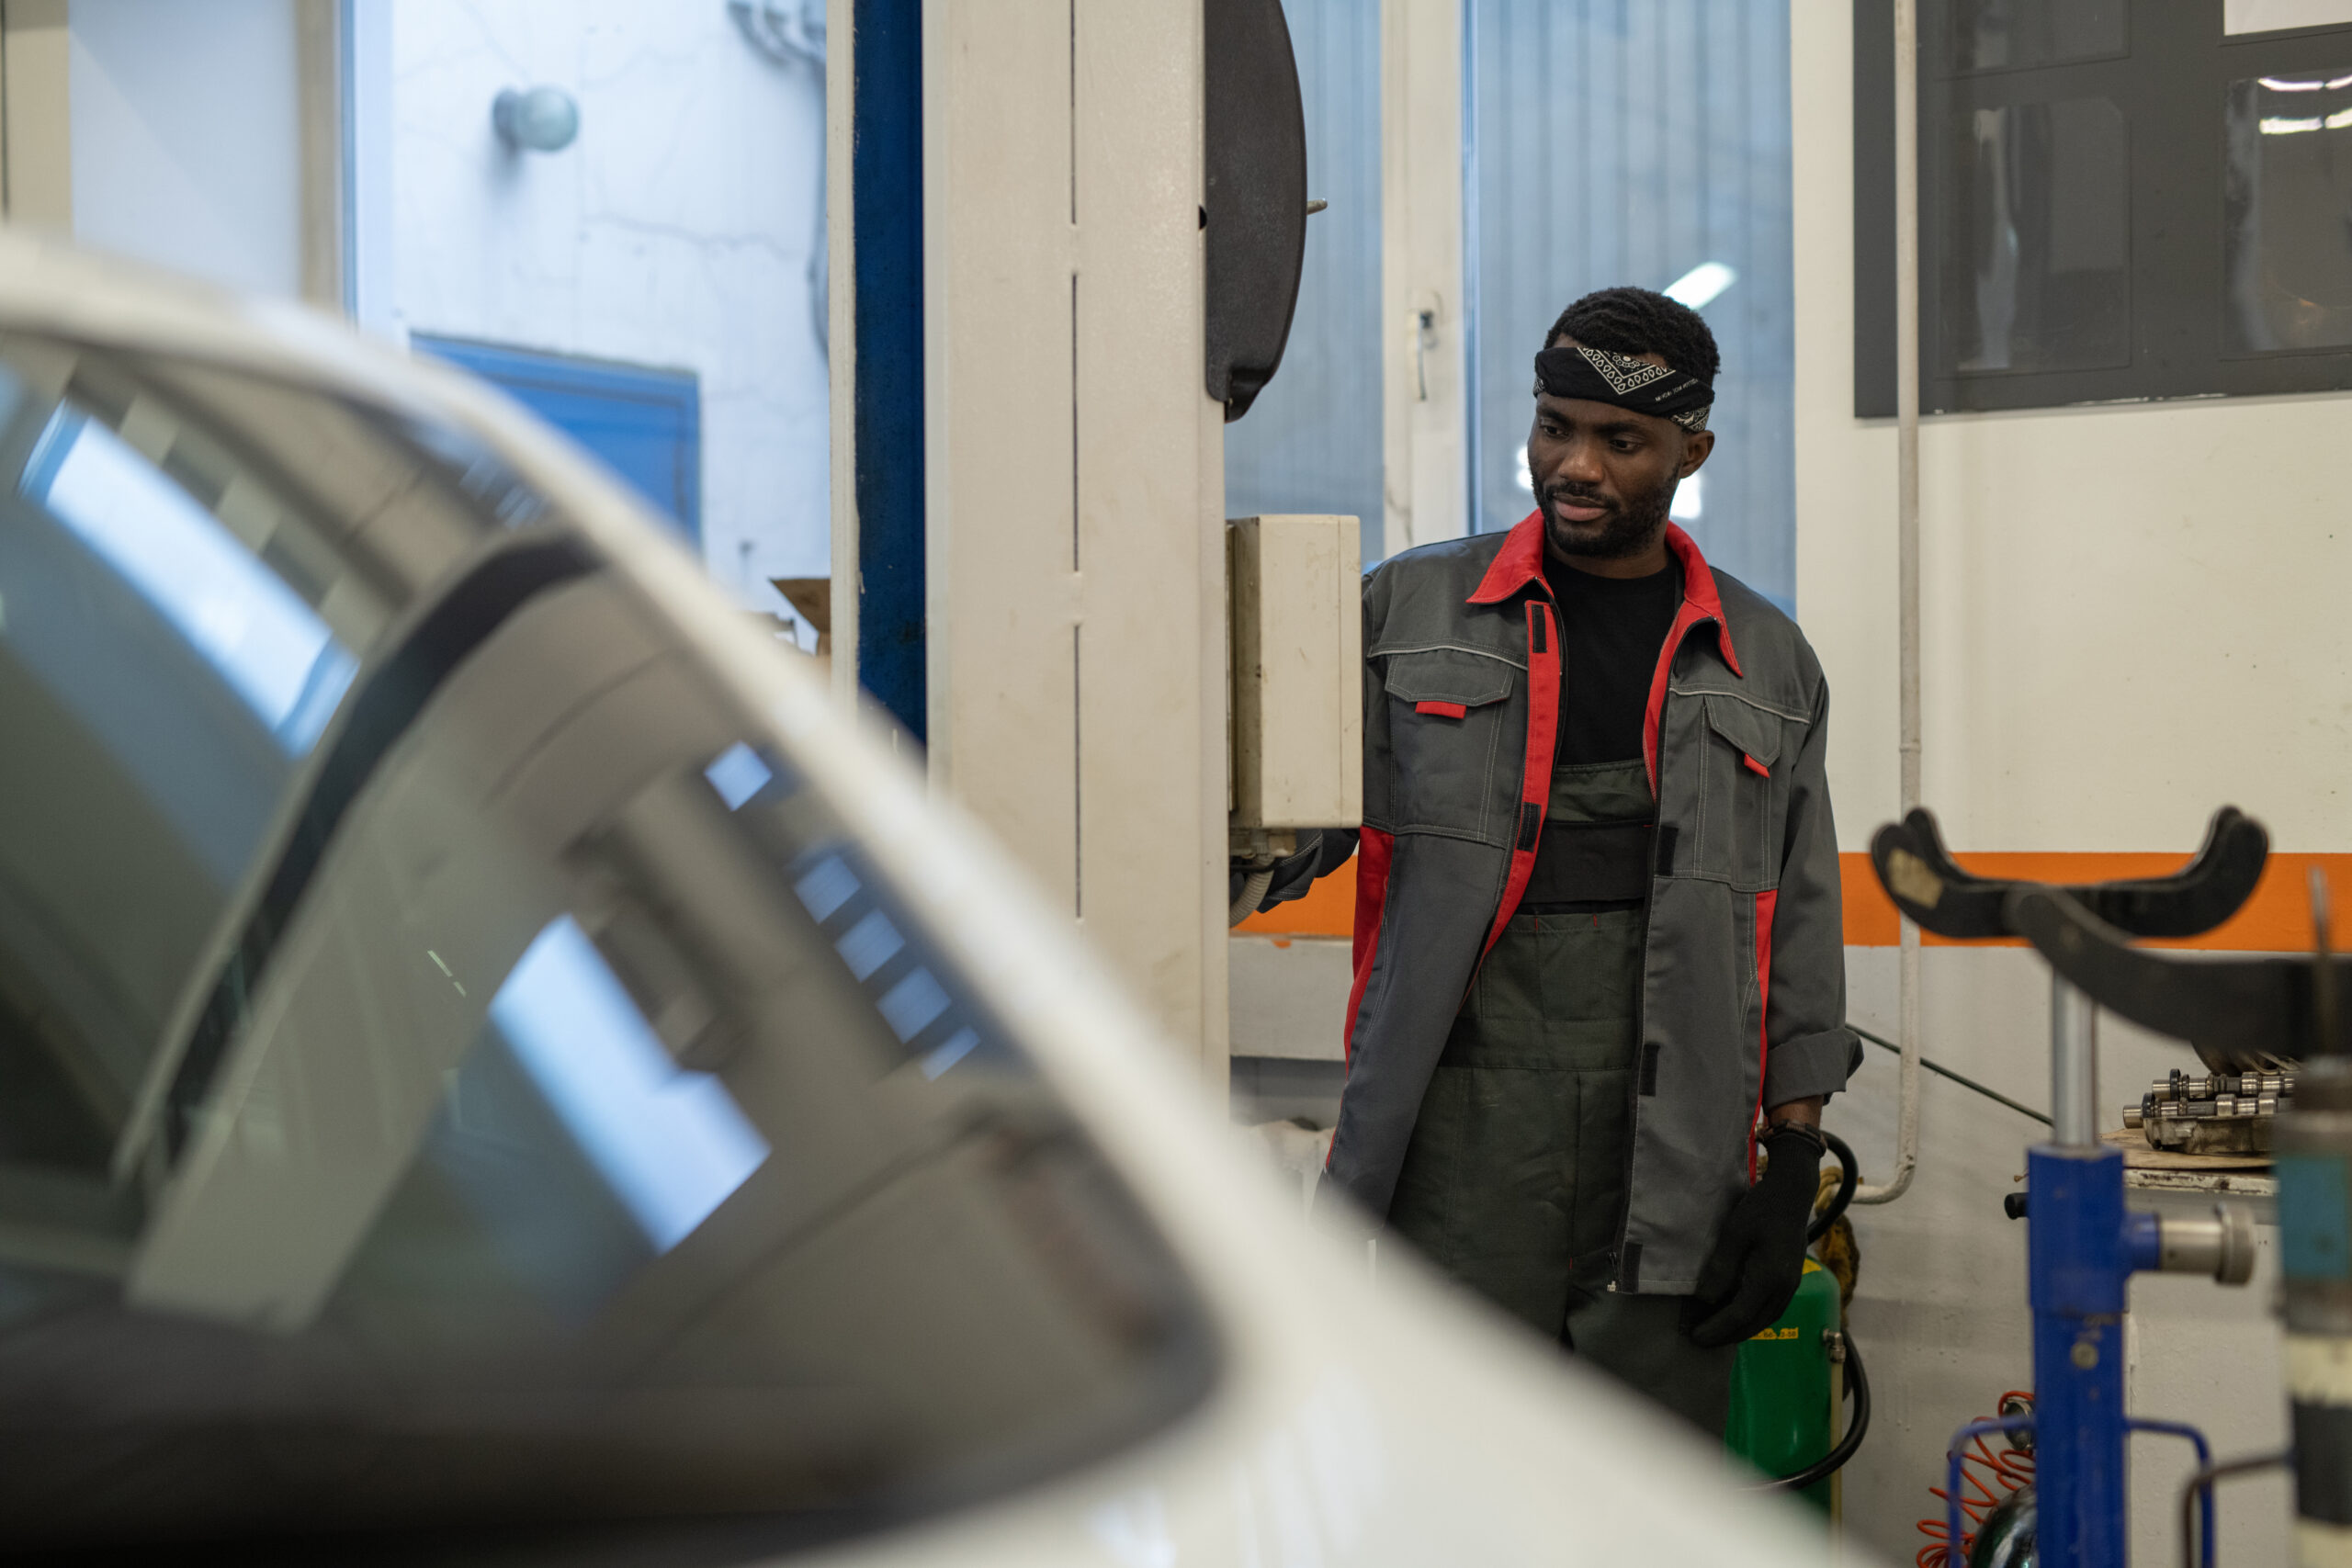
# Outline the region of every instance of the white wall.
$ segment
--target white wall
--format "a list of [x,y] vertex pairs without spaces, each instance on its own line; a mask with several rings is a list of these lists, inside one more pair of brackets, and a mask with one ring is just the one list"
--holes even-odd
[[[824,575],[829,556],[828,379],[807,282],[823,177],[823,82],[817,69],[768,62],[733,27],[722,0],[683,6],[650,0],[397,0],[389,10],[388,235],[360,245],[363,302],[378,298],[393,330],[445,334],[697,373],[702,392],[704,554],[715,576],[753,606],[776,608],[766,577]],[[492,131],[491,105],[500,89],[543,85],[571,92],[582,111],[578,141],[554,154],[509,152]]]
[[[2352,426],[2352,399],[2334,394],[1937,417],[1922,431],[1925,795],[1959,851],[2190,851],[2213,807],[2233,801],[2267,822],[2279,850],[2352,850],[2352,648],[2339,629],[2352,533],[2342,522],[2337,452]],[[1890,423],[1853,418],[1851,41],[1848,0],[1796,0],[1793,6],[1798,611],[1835,692],[1829,769],[1843,847],[1856,852],[1896,808],[1894,439]],[[1997,1207],[2034,1129],[2013,1114],[1930,1077],[1923,1104],[1923,1160],[1913,1193],[1892,1207],[1856,1212],[1863,1263],[1854,1321],[1881,1394],[1881,1426],[1849,1474],[1847,1518],[1864,1540],[1907,1560],[1949,1432],[2028,1378],[2022,1233]],[[2212,1427],[2224,1453],[2277,1445],[2282,1431],[2266,1298],[2192,1281],[2156,1279],[2134,1285],[2134,1414],[2186,1417]],[[1929,949],[1924,956],[1927,1052],[2031,1104],[2046,1107],[2046,971],[2026,953]],[[1880,1174],[1891,1156],[1894,1072],[1877,1053],[1828,1117]],[[2110,1117],[2158,1071],[2193,1063],[2188,1051],[2108,1022],[2102,1091]],[[2283,1491],[2266,1481],[2225,1504],[2223,1555],[2231,1561],[2281,1561]],[[1853,1018],[1892,1035],[1893,950],[1849,949]],[[2151,1540],[2159,1477],[2179,1473],[2177,1456],[2149,1448],[2137,1561],[2168,1561],[2169,1535]],[[2235,1355],[2213,1357],[2216,1315]]]
[[74,235],[79,242],[243,289],[293,296],[301,284],[300,147],[294,6],[291,0],[71,0],[70,118]]
[[[1955,848],[2016,851],[2193,850],[2211,808],[2233,801],[2266,821],[2279,850],[2352,850],[2352,643],[2337,628],[2352,556],[2339,454],[2352,425],[2352,399],[2338,393],[1936,417],[1922,431],[1925,791]],[[1858,850],[1896,804],[1894,457],[1892,423],[1853,419],[1850,8],[1840,0],[1797,0],[1793,128],[1797,295],[1798,609],[1835,691],[1830,773],[1845,848]]]

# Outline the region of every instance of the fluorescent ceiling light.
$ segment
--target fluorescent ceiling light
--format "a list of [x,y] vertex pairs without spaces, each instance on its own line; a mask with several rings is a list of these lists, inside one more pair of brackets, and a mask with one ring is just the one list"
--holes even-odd
[[1738,276],[1735,268],[1720,262],[1707,261],[1696,266],[1662,290],[1667,296],[1694,310],[1702,310],[1735,283]]

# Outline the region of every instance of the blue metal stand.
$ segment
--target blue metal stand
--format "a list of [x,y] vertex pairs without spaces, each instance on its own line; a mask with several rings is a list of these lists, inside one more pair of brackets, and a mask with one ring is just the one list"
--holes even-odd
[[[2258,824],[2227,807],[2215,814],[2198,856],[2174,875],[2064,887],[1977,876],[1952,862],[1932,814],[1919,807],[1873,834],[1871,857],[1881,882],[1907,919],[1950,939],[1976,940],[2023,934],[2052,963],[2051,1140],[2029,1152],[2030,1188],[2021,1213],[2028,1221],[2035,1384],[2035,1496],[2030,1537],[2021,1499],[1985,1550],[2013,1561],[2015,1548],[2030,1538],[2041,1568],[2120,1568],[2128,1561],[2127,1435],[2136,1429],[2186,1437],[2204,1454],[2204,1438],[2188,1427],[2129,1419],[2124,1413],[2123,1332],[2130,1275],[2150,1269],[2203,1274],[2227,1285],[2248,1281],[2256,1249],[2250,1216],[2221,1204],[2210,1219],[2125,1213],[2123,1153],[2101,1144],[2096,1056],[2097,1006],[2067,978],[2082,975],[2136,1020],[2158,1027],[2178,1001],[2184,970],[2162,980],[2174,988],[2138,997],[2128,982],[2153,987],[2165,971],[2143,964],[2122,944],[2125,938],[2191,936],[2220,925],[2254,893],[2267,857],[2267,836]],[[1948,1550],[1960,1568],[1959,1448],[1973,1436],[2020,1425],[2013,1420],[1966,1427],[1952,1447]],[[2312,1008],[2268,976],[2272,1018],[2286,1019]],[[2332,1022],[2321,1033],[2332,1049],[2339,1038]],[[2211,1518],[2206,1514],[2206,1557],[2211,1559]]]
[[[1970,1422],[1956,1433],[1948,1450],[1946,1481],[1946,1540],[1956,1554],[1963,1519],[1962,1495],[1964,1455],[1967,1444],[1977,1437],[2036,1430],[2038,1423],[2035,1416],[2025,1415]],[[2199,1429],[2183,1424],[2131,1417],[2124,1422],[2126,1431],[2180,1437],[2190,1443],[2198,1458],[2199,1477],[2213,1470],[2211,1447]],[[2199,1493],[2199,1568],[2215,1568],[2215,1521],[2210,1483]],[[2120,1562],[2121,1539],[2117,1537],[2117,1549]],[[1957,1557],[1952,1558],[1952,1568],[1960,1568]],[[2037,1552],[2047,1551],[2037,1540]]]
[[[1956,1436],[1950,1450],[1951,1487],[1948,1506],[1952,1568],[1959,1568],[1961,1449],[1975,1435],[2031,1426],[2035,1432],[2036,1547],[2041,1568],[2124,1568],[2128,1561],[2128,1435],[2138,1429],[2185,1437],[2208,1457],[2206,1440],[2193,1428],[2173,1423],[2131,1420],[2125,1414],[2123,1331],[2130,1275],[2171,1266],[2241,1281],[2245,1276],[2220,1264],[2224,1244],[2220,1222],[2174,1222],[2173,1257],[2167,1258],[2165,1224],[2154,1214],[2126,1213],[2123,1153],[2102,1144],[2098,1134],[2095,1007],[2064,980],[2053,977],[2052,1020],[2052,1141],[2028,1151],[2029,1292],[2033,1320],[2034,1416],[1970,1424]],[[2206,1560],[2211,1561],[2210,1508],[2206,1517]]]
[[2029,1151],[2030,1299],[2033,1314],[2038,1535],[2041,1561],[2055,1568],[2120,1568],[2126,1558],[2126,1480],[2122,1329],[2131,1262],[2125,1231],[2121,1152],[2044,1145]]

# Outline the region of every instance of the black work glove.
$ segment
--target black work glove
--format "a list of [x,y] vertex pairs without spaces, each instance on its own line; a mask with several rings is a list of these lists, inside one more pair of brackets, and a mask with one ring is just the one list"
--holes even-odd
[[1824,1147],[1817,1137],[1789,1123],[1775,1123],[1763,1141],[1770,1158],[1764,1175],[1739,1198],[1728,1214],[1682,1315],[1685,1330],[1697,1346],[1713,1348],[1746,1340],[1772,1325],[1787,1308],[1801,1281],[1809,1224],[1815,1209]]

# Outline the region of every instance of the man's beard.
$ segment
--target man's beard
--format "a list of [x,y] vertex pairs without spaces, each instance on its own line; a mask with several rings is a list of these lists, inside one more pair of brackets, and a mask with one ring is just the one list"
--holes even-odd
[[1557,506],[1570,502],[1585,505],[1602,504],[1598,498],[1568,486],[1548,486],[1543,498],[1547,541],[1552,551],[1559,556],[1600,559],[1623,559],[1642,554],[1654,545],[1667,523],[1675,483],[1670,479],[1661,487],[1643,495],[1629,497],[1626,504],[1613,508],[1595,524],[1566,525],[1556,514]]

